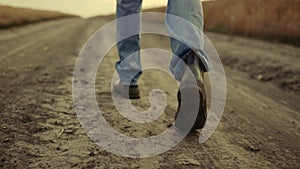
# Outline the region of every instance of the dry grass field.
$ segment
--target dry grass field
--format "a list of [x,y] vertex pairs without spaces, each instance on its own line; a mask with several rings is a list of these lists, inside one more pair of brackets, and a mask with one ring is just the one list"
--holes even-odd
[[[205,26],[205,30],[208,31],[220,32],[230,34],[240,35],[262,39],[287,43],[300,46],[300,0],[215,0],[213,1],[205,1],[203,2]],[[165,8],[155,8],[157,9],[144,10],[146,11],[165,12]]]
[[66,17],[70,17],[72,15],[69,15],[57,12],[47,11],[36,10],[21,8],[17,8],[8,6],[0,5],[0,28],[6,28],[14,26],[23,25],[25,24],[38,22],[48,20]]
[[[291,43],[295,45],[300,45],[300,0],[222,0],[216,0],[214,1],[207,1],[203,2],[205,18],[205,30],[241,35],[275,41]],[[70,15],[57,12],[26,9],[22,8],[18,8],[0,5],[0,28],[7,28],[13,26],[21,25],[65,17],[69,17]],[[156,8],[158,9],[146,10],[144,11],[155,11],[164,12],[166,8]]]
[[300,1],[298,0],[217,0],[215,1],[204,2],[205,24],[205,29],[220,32],[243,35],[265,39],[268,39],[277,41],[293,43],[300,44]]

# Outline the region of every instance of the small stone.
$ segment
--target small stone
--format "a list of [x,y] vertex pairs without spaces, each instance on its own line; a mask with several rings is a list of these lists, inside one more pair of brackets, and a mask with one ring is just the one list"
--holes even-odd
[[259,75],[255,78],[257,78],[257,80],[262,80],[263,79],[263,75],[259,74],[261,75]]
[[132,128],[131,127],[131,126],[125,126],[124,129]]
[[289,104],[288,103],[287,101],[283,100],[280,101],[280,102],[285,105]]
[[171,128],[173,124],[172,123],[168,123],[170,124],[167,124],[167,128]]
[[94,152],[90,152],[89,155],[91,156],[95,156],[95,153]]
[[44,48],[43,46],[43,51],[48,51],[49,49],[46,45]]
[[182,164],[185,165],[191,165],[200,166],[200,163],[196,160],[191,158],[185,157],[187,158],[183,159]]
[[67,129],[63,132],[68,134],[72,134],[76,131],[72,129],[71,129]]
[[248,151],[255,152],[259,152],[260,150],[260,149],[253,146],[249,146],[246,148]]

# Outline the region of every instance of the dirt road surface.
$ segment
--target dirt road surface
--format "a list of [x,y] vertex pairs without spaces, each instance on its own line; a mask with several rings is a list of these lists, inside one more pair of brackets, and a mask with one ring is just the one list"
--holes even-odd
[[[93,142],[85,133],[81,127],[74,111],[72,101],[72,78],[75,62],[80,50],[90,35],[107,22],[106,18],[97,18],[85,20],[73,18],[53,21],[17,28],[0,31],[0,168],[173,168],[282,168],[300,168],[300,129],[300,107],[299,103],[300,83],[299,75],[300,52],[299,48],[281,44],[274,44],[257,40],[212,33],[206,33],[217,49],[225,66],[227,78],[227,102],[222,119],[217,129],[211,137],[203,144],[198,144],[199,131],[191,134],[175,147],[169,151],[154,157],[142,159],[134,159],[117,156],[104,150]],[[110,83],[115,61],[117,60],[117,52],[114,47],[107,55],[97,76],[96,85],[96,93],[100,108],[106,112],[104,116],[115,129],[130,136],[139,137],[147,137],[161,133],[172,123],[177,106],[176,95],[177,90],[175,81],[169,76],[159,71],[145,71],[141,79],[142,99],[132,103],[140,110],[146,110],[149,106],[148,95],[151,90],[158,88],[166,91],[168,102],[164,114],[154,122],[143,125],[127,121],[116,111],[112,102],[110,92]],[[155,35],[144,35],[142,43],[143,48],[158,48],[169,49],[168,38]]]

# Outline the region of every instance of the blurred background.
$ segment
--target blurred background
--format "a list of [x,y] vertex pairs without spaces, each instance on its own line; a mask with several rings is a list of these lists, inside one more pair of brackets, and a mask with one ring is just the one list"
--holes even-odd
[[[299,0],[253,0],[249,1],[241,0],[213,0],[211,1],[204,1],[205,25],[205,30],[256,37],[264,39],[290,43],[297,45],[299,45],[300,33],[300,28],[299,15],[300,4]],[[0,27],[8,27],[16,25],[48,19],[62,17],[66,17],[66,14],[78,16],[85,18],[96,17],[94,16],[114,14],[115,12],[116,1],[108,0],[91,0],[87,1],[83,0],[62,1],[58,0],[48,1],[30,0],[22,1],[0,0],[0,18],[1,16]],[[167,0],[162,0],[157,2],[149,1],[143,1],[143,9],[154,8],[167,5]],[[31,11],[24,9],[16,9],[7,6],[54,11],[60,12],[65,14],[60,14],[53,12],[47,12]],[[160,12],[164,12],[163,8]]]
[[[105,15],[115,13],[116,5],[116,1],[114,0],[87,0],[89,1],[83,0],[66,0],[62,1],[58,0],[47,1],[31,0],[21,1],[1,0],[0,3],[3,4],[12,6],[29,8],[34,9],[38,9],[56,11],[80,16],[86,18],[101,15]],[[166,6],[167,2],[167,0],[161,0],[156,2],[150,1],[144,1],[143,3],[143,7],[145,8],[149,8],[162,6]]]

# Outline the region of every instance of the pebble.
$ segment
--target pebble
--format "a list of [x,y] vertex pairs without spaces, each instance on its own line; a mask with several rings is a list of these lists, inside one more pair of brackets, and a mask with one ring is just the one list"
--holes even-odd
[[248,145],[247,150],[253,152],[257,152],[262,151],[258,148],[253,146],[249,146]]
[[72,134],[76,131],[72,129],[71,129],[67,129],[63,132],[68,134]]
[[46,45],[43,49],[43,51],[48,51],[49,49]]
[[94,152],[90,152],[89,155],[91,156],[95,156],[95,153]]
[[125,126],[124,129],[132,128],[131,127],[131,126]]
[[262,76],[261,74],[257,76],[257,80],[262,80],[263,78],[263,74]]
[[171,123],[169,124],[167,124],[167,128],[171,128],[173,124]]
[[182,159],[182,164],[185,165],[191,165],[189,164],[199,166],[200,164],[198,161],[191,158],[184,158],[186,159]]

